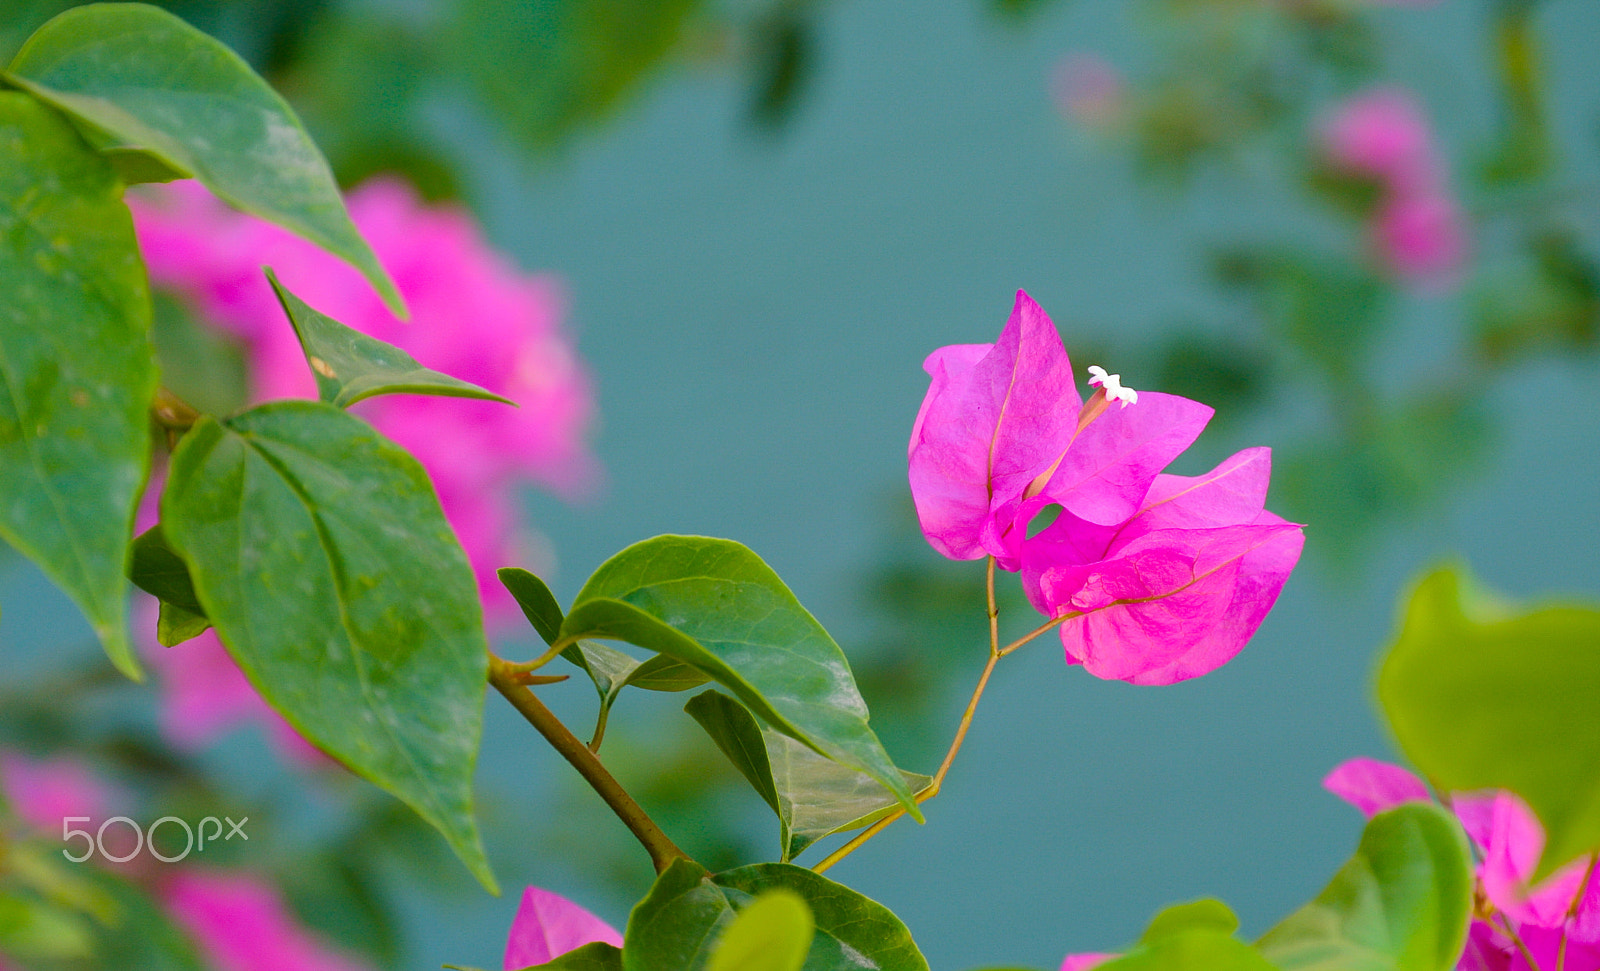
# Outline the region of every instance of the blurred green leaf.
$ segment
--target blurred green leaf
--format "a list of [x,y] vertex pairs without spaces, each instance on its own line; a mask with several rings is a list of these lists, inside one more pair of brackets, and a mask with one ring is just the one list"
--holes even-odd
[[1454,968],[1463,948],[1469,922],[1473,890],[1472,860],[1465,836],[1454,819],[1433,805],[1414,802],[1374,816],[1365,827],[1358,849],[1318,897],[1283,920],[1258,941],[1256,947],[1282,971],[1340,971],[1359,968],[1374,971],[1447,971]]
[[1547,841],[1534,881],[1579,855],[1600,849],[1600,708],[1594,701],[1600,694],[1600,610],[1575,606],[1551,606],[1515,615],[1478,612],[1464,589],[1466,582],[1454,569],[1444,568],[1427,575],[1411,593],[1399,635],[1385,658],[1378,677],[1378,697],[1404,754],[1441,791],[1508,788],[1524,798],[1545,826]]
[[269,267],[265,273],[295,331],[317,385],[320,399],[342,409],[377,395],[406,393],[484,399],[515,405],[515,403],[486,389],[422,366],[404,350],[351,328],[309,306],[283,286]]
[[756,864],[713,875],[691,861],[677,860],[658,877],[648,896],[635,907],[627,923],[622,966],[629,971],[702,971],[707,968],[712,944],[744,908],[765,891],[780,889],[794,893],[810,908],[815,921],[815,933],[804,967],[805,971],[927,971],[928,966],[901,921],[880,904],[807,869],[783,863]]
[[793,114],[805,85],[813,71],[816,54],[812,27],[808,19],[791,4],[776,9],[776,13],[757,28],[754,39],[756,79],[749,117],[759,126],[775,128],[785,124]]
[[448,58],[468,78],[495,115],[515,137],[536,149],[560,144],[579,127],[606,116],[625,100],[674,48],[701,0],[458,0]]
[[916,820],[922,818],[904,781],[867,723],[868,715],[840,647],[758,555],[734,541],[701,537],[661,536],[628,547],[600,566],[580,591],[562,626],[562,639],[621,639],[693,666],[725,686],[769,726],[800,741],[829,758],[869,774],[890,789]]
[[349,218],[327,164],[287,103],[230,49],[169,13],[142,3],[105,3],[68,10],[45,24],[22,46],[4,77],[103,133],[122,148],[146,153],[170,168],[197,177],[218,196],[241,209],[283,226],[355,265],[397,313],[405,312],[402,298]]
[[153,294],[153,322],[151,336],[162,377],[162,386],[201,413],[225,415],[243,408],[248,402],[250,384],[243,345],[232,336],[200,322],[181,299],[172,294],[157,289]]
[[0,386],[0,535],[32,560],[84,611],[111,660],[130,678],[141,677],[129,643],[123,566],[137,504],[149,470],[149,405],[158,383],[149,340],[149,298],[130,215],[121,201],[122,188],[105,161],[93,154],[61,116],[22,92],[0,92],[0,238]]
[[741,911],[723,931],[708,963],[708,971],[800,971],[805,964],[815,930],[813,918],[804,900],[792,892],[782,889],[763,891]]
[[93,937],[90,923],[80,915],[62,906],[51,904],[24,893],[9,892],[0,887],[0,954],[23,959],[61,959],[93,956]]
[[[815,842],[831,834],[862,828],[889,814],[898,805],[895,796],[869,775],[824,757],[786,735],[762,727],[742,704],[714,690],[699,694],[684,707],[780,818],[782,861],[787,863]],[[931,787],[930,776],[900,770],[907,787],[916,795]]]
[[472,814],[472,775],[481,729],[487,650],[478,595],[471,569],[418,462],[362,421],[322,402],[284,401],[260,406],[222,423],[206,417],[185,436],[174,456],[162,506],[164,534],[188,565],[198,598],[232,656],[262,696],[308,738],[363,776],[406,802],[440,831],[481,883],[494,887]]
[[1226,904],[1213,898],[1203,898],[1199,900],[1167,907],[1152,919],[1140,939],[1141,943],[1149,944],[1162,938],[1197,929],[1211,930],[1226,935],[1231,935],[1237,931],[1239,924],[1237,916]]

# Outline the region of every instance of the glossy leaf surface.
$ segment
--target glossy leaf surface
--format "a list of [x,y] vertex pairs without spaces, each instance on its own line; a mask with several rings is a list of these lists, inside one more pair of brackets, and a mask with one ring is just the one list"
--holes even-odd
[[130,216],[121,199],[122,187],[107,162],[94,153],[60,115],[20,91],[0,91],[0,314],[0,535],[36,563],[83,611],[114,664],[135,679],[140,671],[129,645],[124,568],[137,503],[149,470],[149,407],[158,380],[149,339],[150,301]]
[[728,689],[769,726],[801,742],[829,758],[870,775],[892,791],[915,819],[922,820],[909,788],[867,723],[868,715],[842,650],[760,557],[732,540],[670,535],[658,537],[630,546],[603,564],[583,586],[562,626],[561,637],[621,640],[673,658],[705,673]]
[[[685,710],[700,723],[717,745],[780,818],[782,861],[788,862],[818,840],[832,834],[862,828],[882,818],[898,805],[895,796],[869,775],[823,757],[786,735],[762,727],[742,704],[716,691],[707,691],[691,699]],[[918,795],[932,784],[932,777],[900,770],[907,787]]]
[[98,130],[106,141],[180,173],[190,173],[228,203],[287,228],[357,267],[398,313],[404,302],[349,217],[329,167],[289,105],[230,49],[170,13],[142,3],[104,3],[70,9],[46,23],[21,47],[6,75],[32,93]]
[[406,393],[485,399],[515,405],[512,401],[478,386],[424,367],[400,348],[357,331],[312,308],[282,285],[270,268],[266,275],[294,328],[316,382],[321,400],[342,408],[376,395]]
[[164,533],[188,566],[199,601],[235,660],[263,697],[311,741],[408,804],[439,830],[482,883],[493,886],[473,817],[471,780],[481,729],[487,650],[474,576],[419,463],[363,422],[330,405],[302,400],[264,404],[222,423],[203,418],[176,450],[162,507]]
[[761,893],[781,888],[803,899],[814,918],[815,934],[803,966],[806,971],[927,971],[928,966],[902,923],[882,905],[806,869],[782,863],[757,864],[713,875],[691,861],[677,860],[659,876],[650,893],[632,911],[625,935],[622,964],[627,971],[656,971],[667,968],[689,971],[707,969],[715,943],[741,912]]

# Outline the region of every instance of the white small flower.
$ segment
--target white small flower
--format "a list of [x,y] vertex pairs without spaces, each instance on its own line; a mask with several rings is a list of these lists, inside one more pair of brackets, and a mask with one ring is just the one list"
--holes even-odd
[[1109,374],[1102,368],[1098,366],[1090,366],[1088,370],[1091,376],[1088,383],[1092,386],[1098,386],[1103,389],[1107,402],[1118,402],[1124,407],[1137,402],[1137,392],[1131,388],[1123,387],[1120,382],[1120,374]]

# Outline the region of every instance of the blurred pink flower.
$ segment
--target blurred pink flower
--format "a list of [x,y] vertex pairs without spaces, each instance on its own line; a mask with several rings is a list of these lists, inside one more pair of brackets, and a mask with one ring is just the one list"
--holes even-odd
[[1465,260],[1467,249],[1466,231],[1461,211],[1453,199],[1443,194],[1399,195],[1382,204],[1372,229],[1375,247],[1388,266],[1403,278],[1443,285],[1453,284]]
[[[174,747],[187,752],[198,752],[217,737],[244,724],[259,723],[266,725],[279,751],[302,765],[326,766],[330,758],[309,743],[258,695],[212,629],[169,649],[150,641],[144,644],[144,654],[156,676],[162,704],[158,717],[161,733]],[[155,629],[155,601],[145,597],[138,629],[147,632]]]
[[1105,127],[1117,121],[1124,113],[1126,105],[1126,87],[1121,73],[1102,56],[1091,52],[1075,52],[1062,57],[1053,68],[1050,87],[1055,103],[1064,116],[1080,124],[1092,127]]
[[539,540],[522,528],[515,495],[518,483],[528,479],[566,496],[578,496],[595,483],[598,469],[584,441],[594,414],[590,381],[562,324],[565,299],[554,276],[522,274],[488,245],[467,213],[453,207],[426,207],[400,182],[376,179],[350,194],[350,213],[407,300],[413,322],[399,322],[351,267],[273,225],[225,207],[194,182],[179,182],[130,199],[152,282],[186,296],[206,321],[240,338],[248,349],[251,398],[315,397],[315,386],[291,328],[260,269],[270,265],[285,285],[309,304],[357,330],[404,348],[426,366],[486,387],[519,403],[519,408],[477,400],[396,395],[367,400],[355,409],[417,457],[431,475],[445,510],[472,562],[492,621],[513,618],[516,608],[493,574],[500,565],[529,564]]
[[1323,153],[1334,168],[1376,181],[1382,190],[1371,228],[1373,246],[1382,263],[1398,276],[1418,283],[1447,286],[1454,283],[1467,257],[1467,231],[1464,216],[1449,189],[1447,172],[1434,148],[1432,130],[1421,107],[1410,93],[1396,88],[1380,88],[1361,93],[1338,106],[1322,123],[1320,137]]
[[164,901],[173,918],[196,942],[205,960],[219,971],[370,971],[370,965],[332,950],[297,923],[274,888],[259,879],[238,872],[185,868],[178,870],[164,888]]
[[555,893],[534,887],[526,887],[510,930],[503,966],[506,971],[514,971],[549,962],[561,955],[591,942],[604,942],[620,948],[624,940],[617,931],[585,909]]
[[101,780],[84,764],[72,758],[63,757],[35,760],[14,751],[0,751],[0,791],[18,818],[34,828],[59,834],[65,817],[89,817],[97,822],[109,817],[123,800],[116,791]]
[[1115,958],[1121,956],[1113,953],[1085,953],[1069,955],[1065,958],[1059,971],[1087,971]]
[[[1481,855],[1476,874],[1479,891],[1543,969],[1555,968],[1563,935],[1567,940],[1567,957],[1563,966],[1574,971],[1600,971],[1600,878],[1589,878],[1593,857],[1572,861],[1532,888],[1528,884],[1542,852],[1545,838],[1541,824],[1522,799],[1509,791],[1452,794],[1449,805]],[[1323,782],[1326,787],[1370,816],[1404,802],[1427,798],[1427,786],[1402,767],[1365,758],[1341,763]],[[1475,917],[1458,970],[1463,971],[1529,971],[1529,966],[1505,928]]]

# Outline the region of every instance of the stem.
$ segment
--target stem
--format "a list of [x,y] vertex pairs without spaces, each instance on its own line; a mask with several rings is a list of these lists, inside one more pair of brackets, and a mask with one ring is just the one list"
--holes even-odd
[[[967,735],[977,707],[997,662],[1003,655],[998,643],[998,612],[995,595],[995,559],[991,555],[988,559],[986,580],[987,610],[990,632],[989,656],[983,671],[963,714],[951,746],[929,786],[914,796],[914,801],[919,804],[930,800],[939,794],[944,780]],[[906,809],[899,807],[842,846],[812,868],[814,872],[823,873],[891,824],[906,814]],[[1008,649],[1012,650],[1046,630],[1059,620],[1043,627]]]
[[1530,971],[1543,971],[1535,961],[1525,944],[1517,933],[1507,916],[1503,912],[1497,914],[1505,931],[1514,943],[1524,960]]
[[1600,862],[1600,854],[1593,854],[1590,859],[1584,878],[1580,883],[1567,912],[1566,919],[1563,923],[1557,958],[1556,971],[1564,971],[1564,966],[1570,926],[1576,916],[1582,901],[1594,876],[1597,862]]
[[690,859],[687,853],[677,847],[623,788],[587,747],[519,680],[515,666],[491,654],[489,660],[489,681],[526,720],[569,762],[600,796],[647,850],[657,873],[663,872],[676,858]]
[[1073,612],[1056,617],[1042,625],[996,652],[999,657],[1005,657],[1043,634],[1057,627],[1066,621],[1081,616],[1082,612]]

